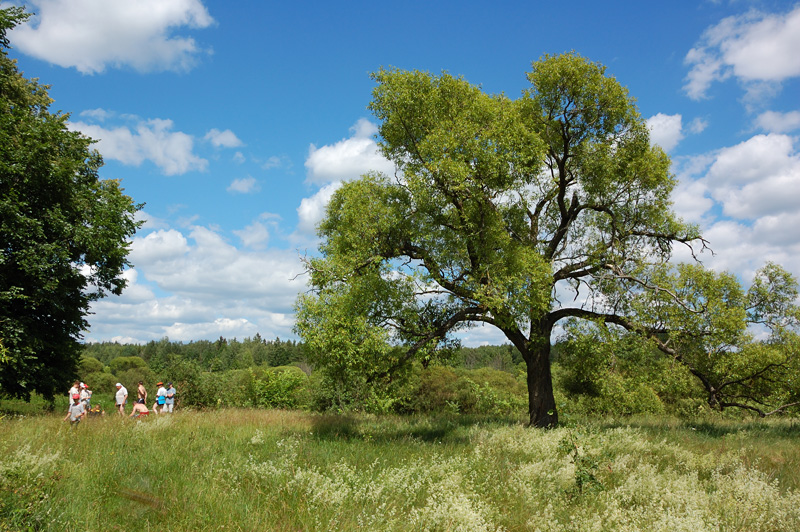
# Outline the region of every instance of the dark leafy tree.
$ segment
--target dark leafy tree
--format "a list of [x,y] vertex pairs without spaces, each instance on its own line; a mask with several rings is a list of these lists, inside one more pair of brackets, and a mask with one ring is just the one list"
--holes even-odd
[[67,114],[49,112],[48,87],[23,77],[14,61],[8,57],[8,31],[28,17],[21,8],[12,7],[0,10],[0,339],[6,350],[0,363],[0,395],[28,398],[34,390],[49,398],[62,389],[65,383],[76,374],[81,352],[80,340],[88,325],[86,318],[91,302],[110,294],[120,294],[125,285],[122,273],[128,262],[129,240],[138,226],[133,216],[140,207],[124,194],[118,181],[99,179],[98,172],[103,160],[91,147],[92,140],[67,128]]

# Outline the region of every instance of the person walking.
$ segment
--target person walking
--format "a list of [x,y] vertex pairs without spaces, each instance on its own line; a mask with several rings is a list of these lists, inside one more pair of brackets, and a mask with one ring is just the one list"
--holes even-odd
[[68,396],[68,404],[71,405],[72,403],[73,396],[76,394],[80,394],[80,386],[79,388],[80,381],[76,380],[75,382],[74,380],[73,386],[69,389]]
[[124,408],[127,401],[128,392],[126,388],[122,384],[118,382],[116,385],[117,391],[115,395],[115,400],[118,411],[120,416],[124,416],[125,413]]
[[72,399],[73,403],[69,406],[67,414],[64,419],[65,422],[69,418],[72,427],[76,426],[86,415],[86,411],[83,404],[80,400],[80,394],[73,394]]
[[140,380],[138,383],[137,396],[137,403],[138,401],[139,400],[143,400],[146,404],[147,398],[147,392],[143,384],[143,381]]
[[157,389],[156,401],[154,402],[153,409],[157,415],[159,412],[157,407],[161,407],[163,413],[163,406],[165,405],[166,395],[166,390],[163,385],[163,382],[159,381],[156,385],[160,387]]
[[167,385],[165,403],[164,407],[161,412],[165,412],[172,413],[174,408],[175,396],[177,392],[170,381]]
[[80,394],[80,400],[84,407],[87,413],[91,409],[91,404],[90,406],[92,392],[85,383],[80,383],[81,390],[79,396]]

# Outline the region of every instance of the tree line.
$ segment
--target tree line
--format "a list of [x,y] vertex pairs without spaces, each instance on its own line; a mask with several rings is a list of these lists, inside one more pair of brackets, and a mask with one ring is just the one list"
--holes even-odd
[[[451,346],[450,351],[426,362],[415,360],[380,379],[368,380],[369,373],[346,373],[327,364],[317,365],[312,361],[329,360],[324,353],[312,353],[307,345],[293,340],[265,340],[258,335],[241,340],[221,338],[215,341],[173,342],[166,338],[144,344],[94,343],[85,345],[79,368],[80,378],[91,386],[98,398],[112,395],[116,381],[133,390],[140,380],[149,386],[160,380],[175,382],[181,407],[204,408],[237,407],[297,408],[317,411],[422,414],[460,413],[518,418],[526,412],[526,363],[512,344],[471,347]],[[705,369],[705,381],[690,373],[682,363],[665,355],[656,345],[631,334],[615,335],[604,329],[572,323],[551,347],[554,395],[561,411],[570,415],[599,415],[666,414],[685,417],[716,411],[738,416],[744,411],[767,413],[766,404],[786,405],[797,400],[796,369],[780,366],[778,357],[792,358],[795,347],[788,343],[772,342],[761,349],[771,349],[774,356],[738,357],[736,365],[722,359],[717,367]],[[725,390],[724,384],[716,396],[709,396],[705,383],[740,380],[746,374],[749,382],[737,384],[747,390]],[[751,408],[725,409],[718,399],[736,395]],[[796,404],[779,411],[797,412]],[[786,378],[784,384],[775,378],[781,374]]]

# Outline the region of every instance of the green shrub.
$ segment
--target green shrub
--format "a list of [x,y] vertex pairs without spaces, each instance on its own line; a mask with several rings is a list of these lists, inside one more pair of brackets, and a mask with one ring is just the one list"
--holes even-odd
[[300,368],[293,366],[282,366],[280,367],[270,368],[258,375],[251,369],[251,375],[254,392],[254,405],[269,408],[300,408],[308,405],[308,386],[309,378]]
[[457,412],[468,414],[499,416],[515,415],[524,412],[527,404],[527,387],[510,373],[486,367],[475,370],[437,366],[424,369],[416,367],[409,384],[405,389],[405,396],[398,401],[398,413],[420,413]]
[[411,380],[405,392],[405,396],[401,401],[403,413],[425,413],[458,410],[458,395],[457,386],[458,376],[453,368],[440,366],[435,366],[423,369],[418,365],[413,372]]
[[91,373],[97,373],[102,372],[104,367],[102,362],[95,357],[83,355],[80,360],[78,369],[81,376],[84,376]]
[[138,356],[129,356],[127,357],[118,357],[114,359],[109,363],[109,367],[112,373],[119,376],[122,373],[130,369],[143,368],[147,367],[145,360]]
[[103,394],[113,394],[115,391],[115,383],[118,382],[115,376],[101,371],[87,374],[82,376],[82,380],[87,384],[94,394],[96,393]]

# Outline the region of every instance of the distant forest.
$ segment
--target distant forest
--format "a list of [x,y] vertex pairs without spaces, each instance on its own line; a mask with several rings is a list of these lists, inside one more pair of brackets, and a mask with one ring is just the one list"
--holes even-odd
[[[122,357],[139,357],[156,373],[167,371],[179,362],[192,362],[202,371],[217,372],[261,366],[275,367],[295,364],[309,372],[312,368],[307,366],[303,342],[282,339],[266,340],[257,333],[254,337],[241,340],[221,337],[215,341],[201,340],[186,343],[171,341],[167,338],[145,344],[122,344],[115,342],[87,343],[84,348],[84,357],[91,357],[98,360],[105,366],[111,366],[113,360]],[[512,373],[523,361],[519,351],[509,344],[499,346],[459,347],[444,357],[444,365],[458,368],[475,369],[486,367]],[[553,360],[557,360],[559,348],[557,344],[553,350]]]

